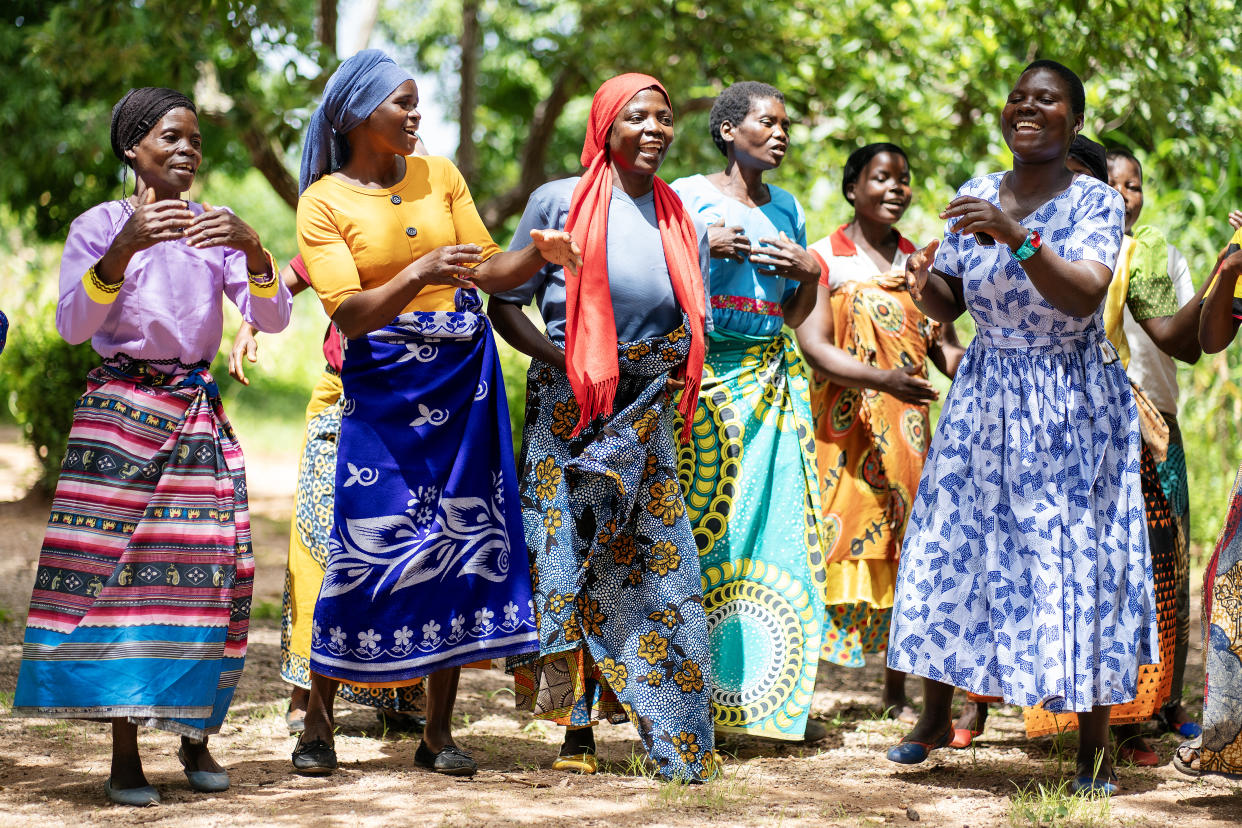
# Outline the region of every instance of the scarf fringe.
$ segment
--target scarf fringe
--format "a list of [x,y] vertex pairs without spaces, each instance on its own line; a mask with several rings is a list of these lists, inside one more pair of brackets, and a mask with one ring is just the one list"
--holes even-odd
[[619,380],[619,375],[610,378],[586,385],[578,396],[581,413],[579,421],[571,433],[571,437],[578,437],[583,429],[597,417],[603,415],[609,415],[613,413],[616,392]]

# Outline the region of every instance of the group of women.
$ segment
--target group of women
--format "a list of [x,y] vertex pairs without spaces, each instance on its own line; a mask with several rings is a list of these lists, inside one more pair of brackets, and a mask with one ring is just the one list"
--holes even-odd
[[[378,50],[348,58],[330,79],[308,129],[301,165],[297,261],[280,274],[252,229],[229,211],[182,200],[202,161],[194,104],[171,89],[133,90],[113,110],[112,149],[136,173],[134,195],[93,208],[73,223],[62,265],[58,327],[69,341],[90,340],[104,359],[80,401],[37,572],[14,710],[17,715],[111,720],[115,739],[107,797],[134,806],[160,801],[143,774],[135,740],[139,724],[177,732],[190,787],[224,791],[229,777],[206,750],[226,711],[244,659],[252,570],[241,454],[206,366],[220,344],[223,295],[247,322],[229,366],[240,377],[256,331],[278,332],[288,321],[293,293],[311,287],[330,316],[325,371],[307,413],[282,624],[282,675],[295,686],[288,717],[298,772],[335,770],[335,696],[372,705],[386,726],[423,732],[413,761],[440,774],[472,775],[478,766],[450,731],[460,669],[506,658],[520,707],[566,728],[554,768],[596,773],[595,724],[632,721],[653,769],[666,778],[703,782],[719,773],[716,732],[805,739],[819,659],[859,666],[865,653],[889,650],[884,708],[912,722],[905,674],[924,677],[923,713],[889,759],[913,764],[957,737],[948,712],[953,689],[1079,717],[1078,789],[1112,792],[1108,708],[1135,700],[1144,666],[1162,662],[1141,470],[1169,455],[1148,453],[1127,374],[1106,334],[1104,304],[1126,227],[1120,194],[1065,164],[1085,112],[1082,82],[1061,64],[1037,60],[1019,78],[999,118],[1014,169],[969,181],[945,210],[945,238],[919,250],[894,229],[911,202],[911,166],[900,146],[872,143],[849,156],[842,183],[852,220],[810,246],[798,200],[763,178],[789,151],[789,117],[778,89],[749,81],[723,90],[709,119],[724,170],[666,183],[657,175],[675,135],[672,97],[654,77],[626,73],[601,84],[591,104],[578,177],[550,182],[532,193],[508,251],[493,243],[455,166],[421,151],[415,79]],[[1203,745],[1178,754],[1187,769],[1235,768],[1239,710],[1211,692]],[[531,358],[520,456],[515,459],[494,332]],[[1224,256],[1204,307],[1205,345],[1224,348],[1242,254]],[[1216,561],[1221,675],[1238,618],[1236,543],[1223,540]],[[927,361],[954,380],[933,439]],[[969,309],[978,332],[968,349],[958,345],[952,322]],[[1129,305],[1136,319],[1176,316],[1150,296]],[[1196,308],[1152,339],[1182,342]],[[542,331],[522,307],[536,303]]]

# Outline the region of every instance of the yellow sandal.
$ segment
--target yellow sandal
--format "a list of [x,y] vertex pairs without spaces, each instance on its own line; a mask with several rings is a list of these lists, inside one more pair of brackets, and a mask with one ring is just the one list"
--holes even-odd
[[552,765],[553,769],[583,774],[596,774],[598,769],[598,762],[594,753],[583,753],[569,756],[558,756]]

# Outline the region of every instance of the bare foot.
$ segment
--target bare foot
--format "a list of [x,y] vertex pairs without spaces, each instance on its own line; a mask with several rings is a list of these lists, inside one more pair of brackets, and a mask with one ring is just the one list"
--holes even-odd
[[988,705],[968,700],[963,706],[960,714],[954,725],[955,729],[961,729],[970,731],[976,734],[982,733],[985,726],[988,713]]
[[181,752],[188,770],[218,773],[224,770],[216,761],[209,751],[206,737],[201,743],[184,737],[181,738]]
[[913,724],[918,721],[919,715],[906,698],[894,700],[881,700],[882,716],[888,719],[892,719],[905,724]]

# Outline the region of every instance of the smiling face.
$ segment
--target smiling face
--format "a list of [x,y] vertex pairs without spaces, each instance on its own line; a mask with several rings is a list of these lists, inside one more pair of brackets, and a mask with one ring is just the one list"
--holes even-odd
[[882,224],[893,225],[899,221],[911,203],[912,196],[911,179],[906,158],[895,152],[880,152],[872,158],[862,170],[857,181],[846,187],[846,196],[853,204],[857,216]]
[[743,166],[753,167],[763,170],[769,170],[779,166],[788,150],[790,121],[783,102],[774,97],[752,98],[748,112],[742,123],[736,126],[726,120],[720,127],[720,135],[729,149],[730,158]]
[[357,130],[366,130],[371,143],[377,151],[406,156],[414,153],[421,116],[417,108],[419,103],[418,91],[414,80],[407,80],[374,109],[365,121],[348,134],[352,137]]
[[1025,72],[1011,92],[1001,113],[1001,125],[1003,138],[1017,160],[1027,163],[1046,162],[1065,155],[1071,142],[1083,124],[1083,116],[1073,114],[1069,86],[1055,71],[1041,67]]
[[1116,157],[1108,163],[1109,179],[1108,183],[1122,195],[1125,206],[1124,232],[1129,233],[1141,214],[1144,203],[1142,176],[1141,171],[1133,161],[1125,157]]
[[202,159],[201,138],[197,117],[190,109],[176,108],[167,112],[138,143],[124,153],[145,187],[155,190],[157,198],[162,200],[176,198],[191,187]]
[[655,176],[674,138],[673,114],[669,103],[657,89],[646,89],[639,92],[625,104],[614,120],[608,135],[608,148],[611,161],[619,170],[645,175]]

